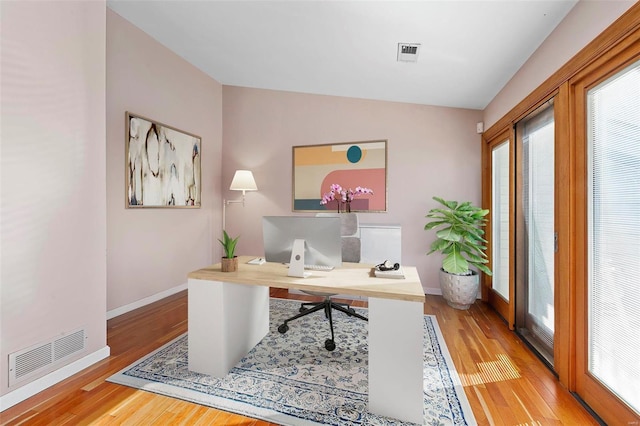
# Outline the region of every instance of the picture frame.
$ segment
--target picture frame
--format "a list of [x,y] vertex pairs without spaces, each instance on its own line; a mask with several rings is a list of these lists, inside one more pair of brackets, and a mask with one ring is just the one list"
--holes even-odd
[[297,212],[327,212],[344,210],[344,205],[334,200],[321,205],[322,197],[331,190],[331,185],[337,184],[346,189],[355,190],[358,186],[373,190],[373,194],[365,194],[355,197],[350,204],[350,212],[387,212],[387,140],[372,140],[357,142],[345,142],[315,145],[293,146],[292,151],[292,211]]
[[126,111],[125,116],[125,196],[127,208],[201,208],[201,137],[145,117]]

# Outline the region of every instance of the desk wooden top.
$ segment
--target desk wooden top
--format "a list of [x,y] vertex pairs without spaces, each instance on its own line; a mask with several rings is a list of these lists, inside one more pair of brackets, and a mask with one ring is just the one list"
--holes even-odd
[[356,263],[343,263],[342,267],[329,271],[306,271],[312,273],[310,277],[302,278],[288,276],[288,266],[280,263],[273,263],[267,262],[261,265],[246,264],[258,256],[238,256],[239,267],[237,272],[222,272],[220,263],[189,273],[187,278],[253,285],[341,294],[421,302],[425,302],[425,295],[417,271],[415,267],[403,266],[405,278],[401,279],[380,278],[373,276],[371,272],[373,265]]

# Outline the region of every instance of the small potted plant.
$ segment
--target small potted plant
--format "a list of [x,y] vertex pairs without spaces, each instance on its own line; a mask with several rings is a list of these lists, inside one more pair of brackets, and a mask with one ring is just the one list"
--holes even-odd
[[225,256],[222,257],[221,266],[221,272],[233,272],[237,271],[238,267],[238,260],[236,255],[235,257],[235,250],[239,237],[237,237],[234,239],[230,237],[224,229],[223,232],[223,239],[217,239],[222,245],[224,249]]
[[476,300],[479,284],[479,273],[469,268],[474,267],[488,275],[492,275],[491,271],[488,266],[483,228],[486,223],[486,216],[490,211],[473,205],[469,202],[447,201],[438,197],[432,197],[444,207],[432,208],[425,217],[432,219],[425,225],[424,230],[437,229],[436,238],[433,242],[427,255],[437,252],[443,253],[444,257],[440,274],[440,283],[443,296],[449,305],[458,309],[467,309]]

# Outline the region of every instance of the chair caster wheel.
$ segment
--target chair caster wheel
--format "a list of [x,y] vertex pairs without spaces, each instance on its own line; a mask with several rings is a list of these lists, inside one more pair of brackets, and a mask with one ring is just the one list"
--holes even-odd
[[350,314],[354,314],[356,313],[354,309],[353,308],[349,308],[348,310],[349,312],[350,317],[352,315]]
[[336,346],[333,340],[329,339],[328,338],[325,342],[325,346],[326,350],[331,351],[333,351],[334,350]]
[[303,306],[299,308],[299,312],[302,313],[308,310],[307,309],[307,308]]
[[289,328],[287,324],[283,324],[278,327],[278,331],[282,334],[286,333],[287,332]]

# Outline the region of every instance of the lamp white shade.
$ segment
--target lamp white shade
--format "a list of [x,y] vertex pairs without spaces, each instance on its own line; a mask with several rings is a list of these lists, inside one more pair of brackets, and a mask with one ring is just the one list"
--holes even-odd
[[232,190],[236,190],[247,191],[254,191],[258,189],[255,180],[251,171],[247,170],[237,170],[234,176],[229,189]]

